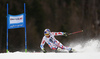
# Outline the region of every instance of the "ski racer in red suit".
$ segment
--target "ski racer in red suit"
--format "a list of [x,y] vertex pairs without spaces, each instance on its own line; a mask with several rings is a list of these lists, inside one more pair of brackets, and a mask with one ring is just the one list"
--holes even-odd
[[48,29],[45,29],[44,32],[44,36],[40,45],[41,50],[45,53],[47,52],[44,48],[45,43],[47,43],[51,49],[56,50],[58,49],[58,47],[62,49],[64,49],[70,51],[73,49],[65,46],[57,40],[56,39],[54,36],[58,36],[63,35],[67,36],[68,35],[64,32],[52,32]]

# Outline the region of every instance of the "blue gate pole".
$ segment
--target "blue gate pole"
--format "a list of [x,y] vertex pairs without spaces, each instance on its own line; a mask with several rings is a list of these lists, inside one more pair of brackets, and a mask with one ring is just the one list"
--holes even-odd
[[26,29],[26,13],[25,2],[24,5],[24,14],[25,26],[25,52],[27,52],[27,40]]
[[[7,35],[6,46],[6,51],[8,54],[8,24],[7,26]],[[7,4],[7,25],[8,23],[8,2]]]

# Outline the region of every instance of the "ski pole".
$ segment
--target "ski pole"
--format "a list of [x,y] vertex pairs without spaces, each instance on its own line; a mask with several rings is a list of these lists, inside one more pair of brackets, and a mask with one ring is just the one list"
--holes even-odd
[[84,31],[82,30],[79,31],[73,32],[72,33],[68,33],[68,35],[79,33]]

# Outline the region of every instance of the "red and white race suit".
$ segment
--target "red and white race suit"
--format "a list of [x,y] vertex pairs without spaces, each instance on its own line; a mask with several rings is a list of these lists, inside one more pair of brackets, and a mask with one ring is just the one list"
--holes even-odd
[[56,39],[54,36],[57,36],[65,34],[62,32],[50,32],[50,37],[48,39],[45,35],[43,38],[40,46],[41,49],[45,49],[44,48],[45,43],[47,43],[51,49],[56,50],[57,48],[58,47],[62,49],[70,50],[71,49],[65,46],[62,46],[64,45],[57,40]]

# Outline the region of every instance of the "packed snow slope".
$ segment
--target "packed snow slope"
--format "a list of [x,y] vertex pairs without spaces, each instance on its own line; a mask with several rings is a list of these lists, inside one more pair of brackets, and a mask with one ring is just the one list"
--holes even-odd
[[77,50],[79,52],[75,53],[59,53],[51,52],[47,53],[37,52],[26,52],[28,53],[23,52],[19,52],[9,53],[11,52],[7,53],[0,53],[0,59],[23,59],[21,58],[26,59],[100,59],[100,45],[99,40],[89,40],[91,41],[87,41],[84,46],[83,48],[83,46],[79,44],[80,45],[73,46],[73,44],[70,45],[74,47],[73,48]]
[[18,52],[16,53],[8,53],[0,54],[0,59],[100,59],[100,53],[24,53]]

